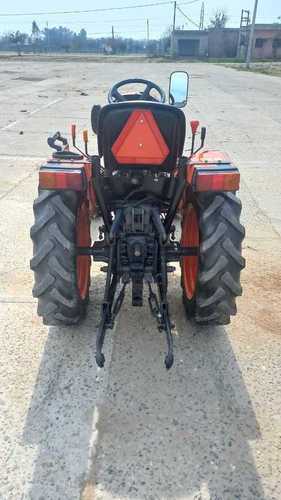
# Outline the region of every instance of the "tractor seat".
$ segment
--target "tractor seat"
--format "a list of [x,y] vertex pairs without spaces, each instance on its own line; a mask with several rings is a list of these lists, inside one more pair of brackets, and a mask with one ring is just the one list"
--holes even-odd
[[170,171],[174,169],[178,158],[182,155],[185,140],[186,124],[185,116],[181,109],[169,105],[144,101],[133,101],[106,105],[100,111],[98,126],[98,144],[99,156],[104,158],[104,167],[107,172],[124,168],[130,168],[145,169],[152,168],[158,171]]

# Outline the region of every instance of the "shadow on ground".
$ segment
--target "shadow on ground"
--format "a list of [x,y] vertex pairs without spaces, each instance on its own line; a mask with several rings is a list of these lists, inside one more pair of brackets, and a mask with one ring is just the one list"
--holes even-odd
[[[93,324],[97,325],[99,304],[91,305],[88,318],[78,333],[73,329],[50,329],[27,419],[24,436],[26,442],[37,447],[38,454],[29,495],[29,499],[76,500],[91,481],[95,496],[86,497],[92,500],[117,498],[136,499],[182,499],[189,498],[218,500],[253,499],[265,499],[263,491],[248,442],[259,438],[258,424],[236,359],[227,335],[224,329],[200,330],[185,321],[178,288],[172,296],[172,312],[177,327],[175,367],[167,374],[163,365],[165,346],[163,337],[157,330],[146,309],[131,309],[125,304],[117,326],[106,394],[102,401],[97,399],[99,382],[93,357],[94,343]],[[93,416],[96,406],[99,412],[97,449],[90,478],[85,475],[93,426]],[[96,280],[96,288],[100,289],[102,284]],[[100,294],[97,299],[100,304]]]

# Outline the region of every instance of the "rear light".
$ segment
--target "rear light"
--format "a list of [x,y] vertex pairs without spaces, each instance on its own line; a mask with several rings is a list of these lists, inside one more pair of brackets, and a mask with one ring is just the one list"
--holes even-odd
[[74,170],[60,171],[48,169],[44,170],[42,169],[39,173],[39,188],[44,189],[69,189],[77,191],[82,191],[85,189],[84,182],[84,177],[82,174],[81,170]]
[[195,183],[195,191],[201,192],[214,191],[236,191],[239,189],[240,181],[240,175],[238,171],[234,172],[225,172],[221,173],[203,172],[202,171],[197,173]]

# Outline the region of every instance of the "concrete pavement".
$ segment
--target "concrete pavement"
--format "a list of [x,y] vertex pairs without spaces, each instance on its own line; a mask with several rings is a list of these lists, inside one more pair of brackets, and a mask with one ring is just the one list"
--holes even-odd
[[[112,63],[65,60],[0,60],[0,180],[0,379],[0,498],[6,500],[22,499],[79,500],[144,499],[279,500],[281,496],[280,464],[281,442],[280,356],[281,352],[280,278],[281,234],[280,201],[281,184],[280,165],[281,79],[207,64],[134,62]],[[244,249],[247,267],[242,276],[244,295],[238,302],[238,315],[229,327],[203,330],[185,321],[182,304],[178,269],[170,279],[171,312],[176,324],[175,352],[176,364],[168,374],[163,367],[164,340],[150,317],[148,309],[138,311],[125,304],[114,331],[106,337],[106,369],[97,369],[94,360],[94,344],[104,281],[98,267],[94,264],[89,315],[79,328],[46,328],[36,315],[36,304],[31,295],[33,278],[28,266],[32,251],[28,230],[33,221],[32,202],[36,194],[38,165],[48,154],[45,137],[56,130],[67,133],[69,123],[76,121],[80,130],[89,125],[89,114],[92,104],[104,103],[109,86],[118,80],[133,76],[147,77],[166,87],[170,70],[188,69],[191,75],[190,99],[187,110],[188,118],[199,118],[208,128],[208,146],[227,150],[242,172],[241,197],[244,205],[243,218],[247,231]]]

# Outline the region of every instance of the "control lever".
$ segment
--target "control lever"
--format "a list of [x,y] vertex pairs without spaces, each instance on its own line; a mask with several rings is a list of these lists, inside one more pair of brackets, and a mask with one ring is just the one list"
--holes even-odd
[[85,147],[85,153],[78,147],[76,145],[76,124],[72,124],[71,126],[71,130],[72,144],[75,149],[84,157],[85,157],[89,158],[88,149],[88,131],[86,130],[83,131],[83,139]]
[[83,130],[83,139],[84,143],[85,151],[86,156],[88,156],[88,130]]
[[206,127],[202,127],[201,130],[201,149],[204,145],[206,136]]
[[192,134],[192,140],[190,156],[191,157],[204,147],[206,135],[206,127],[202,127],[201,130],[201,142],[199,148],[198,148],[195,150],[194,151],[195,145],[195,140],[197,132],[199,125],[199,121],[197,120],[191,120],[190,123]]
[[193,155],[194,151],[195,143],[195,139],[198,127],[199,127],[199,121],[197,120],[193,120],[189,122],[191,123],[190,124],[192,133],[192,139],[191,152],[191,156]]
[[206,127],[202,127],[201,130],[201,142],[200,146],[194,153],[194,154],[196,153],[204,147],[206,135]]

